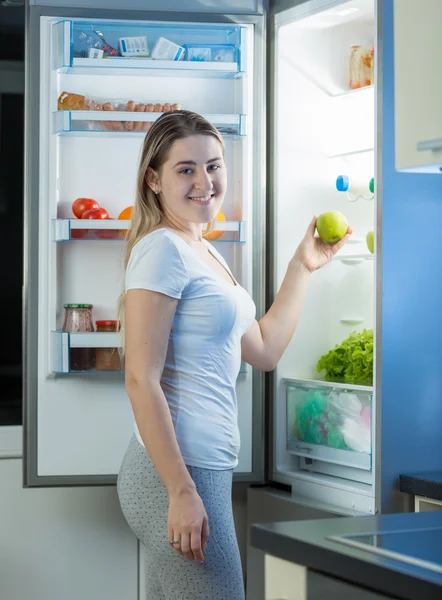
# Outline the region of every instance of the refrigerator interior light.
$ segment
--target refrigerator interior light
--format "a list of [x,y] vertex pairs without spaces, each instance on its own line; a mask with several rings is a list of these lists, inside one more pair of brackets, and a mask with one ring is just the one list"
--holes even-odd
[[356,19],[361,19],[372,14],[373,11],[372,0],[351,0],[348,2],[343,2],[340,6],[323,11],[318,12],[305,17],[300,18],[296,25],[299,29],[322,29],[337,26]]

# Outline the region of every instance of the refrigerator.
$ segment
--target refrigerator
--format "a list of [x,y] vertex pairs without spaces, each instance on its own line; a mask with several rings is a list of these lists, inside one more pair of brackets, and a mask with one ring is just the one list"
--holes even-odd
[[[217,222],[218,238],[212,242],[227,260],[237,280],[252,294],[260,318],[278,291],[288,264],[314,213],[341,211],[355,230],[349,243],[327,266],[312,275],[296,334],[273,373],[264,374],[243,363],[237,382],[241,452],[233,481],[259,484],[271,482],[303,497],[307,503],[327,503],[347,514],[375,513],[378,413],[377,332],[380,324],[379,247],[368,249],[366,237],[379,226],[381,184],[377,161],[378,36],[375,0],[314,1],[276,4],[271,12],[255,2],[241,14],[226,5],[226,14],[216,13],[213,3],[188,3],[181,13],[138,10],[135,2],[126,10],[31,5],[28,16],[26,146],[25,386],[25,487],[113,485],[135,423],[121,371],[73,368],[72,352],[94,353],[119,346],[118,334],[106,332],[71,333],[63,330],[65,304],[92,304],[93,321],[116,319],[116,302],[123,285],[124,232],[131,222],[117,219],[122,210],[134,203],[137,162],[146,131],[168,103],[204,114],[224,135],[229,184],[223,209],[226,220]],[[364,381],[357,372],[351,381],[327,381],[317,366],[319,359],[353,333],[374,332],[374,377]],[[76,219],[71,206],[77,198],[93,198],[111,217],[103,220]],[[120,56],[122,38],[145,38],[150,56]],[[351,81],[351,60],[370,62],[362,81]],[[161,58],[151,58],[163,37],[169,53]],[[150,111],[128,111],[128,101],[155,108]],[[339,192],[338,179],[362,184]],[[80,103],[62,104],[74,94],[83,98]],[[104,104],[113,105],[104,115]]]

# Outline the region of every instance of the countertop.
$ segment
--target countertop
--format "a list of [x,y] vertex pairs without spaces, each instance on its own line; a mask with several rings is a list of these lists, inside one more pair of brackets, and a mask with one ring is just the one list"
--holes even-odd
[[399,482],[400,491],[406,493],[418,496],[426,497],[438,500],[442,500],[442,471],[434,471],[432,472],[428,472],[409,474],[404,474],[400,475]]
[[[295,521],[253,525],[251,531],[251,544],[264,552],[380,593],[404,600],[442,600],[442,511],[429,512],[314,520],[310,521]],[[379,545],[379,535],[383,535],[381,546],[407,556],[436,563],[439,572],[400,560],[400,556],[392,558],[373,553],[363,548],[349,546],[330,538],[337,536],[358,536],[366,536],[361,540],[370,540]]]

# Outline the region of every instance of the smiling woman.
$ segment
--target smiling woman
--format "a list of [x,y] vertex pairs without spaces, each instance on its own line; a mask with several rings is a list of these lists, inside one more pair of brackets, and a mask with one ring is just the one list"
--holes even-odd
[[212,223],[220,212],[227,189],[227,177],[222,138],[213,125],[199,115],[188,111],[172,111],[161,116],[146,135],[138,175],[137,194],[128,242],[124,291],[119,305],[124,334],[126,388],[133,408],[136,427],[118,476],[118,492],[122,509],[130,526],[146,548],[147,597],[165,600],[185,596],[217,599],[244,600],[243,578],[233,519],[231,494],[233,469],[237,466],[240,445],[236,383],[242,359],[258,369],[272,370],[291,339],[296,326],[310,273],[328,262],[350,236],[351,230],[333,247],[314,235],[316,216],[312,221],[287,270],[287,274],[271,308],[259,322],[255,320],[255,304],[246,290],[236,281],[225,260],[203,236],[206,223]]

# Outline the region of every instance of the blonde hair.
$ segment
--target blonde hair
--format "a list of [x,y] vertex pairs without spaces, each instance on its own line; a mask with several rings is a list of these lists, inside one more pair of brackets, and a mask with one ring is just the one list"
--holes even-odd
[[[212,124],[199,114],[185,110],[174,110],[163,114],[153,125],[145,137],[138,170],[135,202],[132,215],[131,227],[127,237],[124,265],[126,271],[132,249],[137,242],[155,228],[165,216],[164,206],[160,195],[156,195],[147,183],[147,176],[149,168],[158,172],[167,160],[174,141],[196,135],[205,135],[214,137],[220,144],[224,154],[224,144],[221,134]],[[117,305],[118,316],[120,323],[121,355],[123,359],[124,355],[125,306],[126,294],[124,288]],[[206,233],[211,232],[216,219],[207,225]]]

